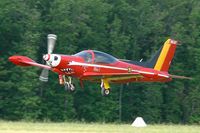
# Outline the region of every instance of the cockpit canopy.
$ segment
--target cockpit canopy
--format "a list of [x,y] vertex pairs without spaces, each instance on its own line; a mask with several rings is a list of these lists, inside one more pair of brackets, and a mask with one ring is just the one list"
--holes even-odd
[[74,55],[74,56],[78,56],[83,58],[85,61],[85,62],[90,63],[95,63],[104,64],[108,64],[116,62],[117,60],[116,58],[106,53],[94,50],[84,50],[86,51],[82,51]]

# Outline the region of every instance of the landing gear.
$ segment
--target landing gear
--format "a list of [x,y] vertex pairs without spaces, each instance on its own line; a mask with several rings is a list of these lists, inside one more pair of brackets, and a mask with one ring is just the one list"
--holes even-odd
[[110,93],[110,88],[108,89],[102,88],[101,91],[102,96],[108,96]]
[[72,78],[71,77],[67,77],[67,80],[65,76],[63,76],[64,84],[65,90],[67,91],[74,92],[75,90],[75,86],[72,82]]
[[75,85],[73,84],[65,83],[64,86],[66,91],[74,92],[75,90]]
[[104,96],[108,96],[110,93],[110,87],[107,79],[102,79],[101,84],[101,94]]

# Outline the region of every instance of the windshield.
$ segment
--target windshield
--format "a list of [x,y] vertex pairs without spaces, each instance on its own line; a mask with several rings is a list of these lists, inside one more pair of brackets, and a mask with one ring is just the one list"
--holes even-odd
[[82,57],[85,61],[86,62],[92,62],[92,53],[88,51],[84,51],[80,52],[74,55],[77,56]]
[[90,50],[86,51],[88,50],[84,51],[83,51],[76,54],[74,55],[77,56],[81,57],[86,61],[84,62],[90,63],[94,61],[94,63],[99,63],[108,64],[116,62],[117,60],[116,58],[110,55],[103,52],[92,50],[94,51]]
[[94,62],[97,63],[102,63],[107,64],[116,62],[117,59],[114,57],[110,55],[103,52],[98,51],[94,51],[94,55],[95,57]]

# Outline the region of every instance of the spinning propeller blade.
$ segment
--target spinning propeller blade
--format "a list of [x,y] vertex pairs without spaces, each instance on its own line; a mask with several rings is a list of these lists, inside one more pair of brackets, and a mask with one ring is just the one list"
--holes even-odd
[[39,78],[41,81],[46,82],[48,81],[48,77],[49,71],[48,69],[43,69]]
[[57,36],[53,34],[49,34],[48,37],[48,54],[52,54],[53,50],[54,50],[55,42],[57,38]]
[[[57,36],[53,34],[49,34],[47,38],[48,38],[48,42],[47,45],[48,49],[47,50],[48,54],[52,54],[52,53],[54,49],[55,44],[57,37]],[[39,78],[41,81],[46,82],[48,81],[49,70],[47,69],[43,69]],[[46,64],[47,65],[48,65],[47,61]]]

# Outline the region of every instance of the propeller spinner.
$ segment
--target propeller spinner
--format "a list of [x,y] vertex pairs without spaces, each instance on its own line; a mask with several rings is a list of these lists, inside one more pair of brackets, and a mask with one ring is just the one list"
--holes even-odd
[[[57,37],[57,36],[53,34],[49,34],[47,38],[48,38],[48,42],[47,45],[48,49],[47,50],[48,54],[44,55],[43,58],[46,62],[47,65],[51,65],[48,63],[48,59],[49,60],[52,53],[54,49],[55,44]],[[39,78],[41,81],[46,82],[48,81],[49,70],[47,69],[43,69],[41,74]]]

